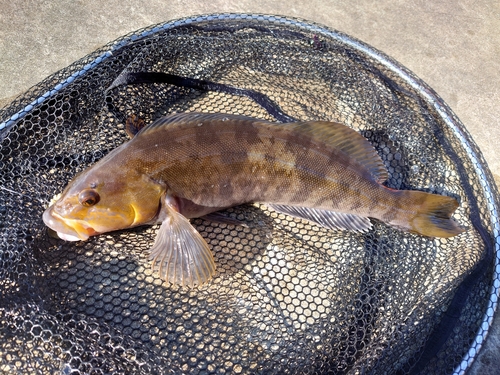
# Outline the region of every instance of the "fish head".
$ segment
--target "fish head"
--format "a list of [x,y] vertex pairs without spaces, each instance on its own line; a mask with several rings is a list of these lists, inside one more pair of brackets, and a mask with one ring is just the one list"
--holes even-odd
[[61,195],[43,214],[43,220],[46,225],[57,233],[60,238],[69,241],[87,240],[91,236],[111,231],[129,228],[140,225],[153,222],[158,215],[161,202],[161,197],[165,190],[162,185],[133,169],[110,170],[96,165],[76,176],[72,182],[70,182]]

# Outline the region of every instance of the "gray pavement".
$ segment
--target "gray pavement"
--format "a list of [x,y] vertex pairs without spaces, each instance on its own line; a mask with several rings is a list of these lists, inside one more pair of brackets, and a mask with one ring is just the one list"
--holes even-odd
[[[99,47],[131,31],[160,22],[201,13],[233,12],[276,14],[304,18],[344,32],[372,45],[397,60],[425,81],[444,99],[465,125],[482,151],[498,184],[500,183],[500,154],[495,151],[500,140],[500,2],[496,0],[442,0],[432,1],[416,0],[410,1],[398,0],[360,1],[293,0],[287,1],[235,0],[169,0],[134,1],[120,0],[99,1],[47,0],[28,0],[14,1],[0,0],[0,106],[7,104],[13,98],[52,73],[68,65]],[[493,329],[469,374],[500,374],[500,319],[498,313]]]

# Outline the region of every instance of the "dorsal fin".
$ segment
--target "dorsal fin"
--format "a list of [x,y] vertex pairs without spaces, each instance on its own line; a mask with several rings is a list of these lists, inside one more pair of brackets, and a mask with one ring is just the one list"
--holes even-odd
[[381,184],[388,179],[388,172],[381,158],[371,143],[356,131],[340,123],[324,121],[308,121],[306,122],[301,122],[282,124],[296,131],[301,132],[313,138],[326,143],[340,150],[353,158],[368,170],[371,175]]
[[139,131],[145,127],[145,123],[142,119],[135,115],[131,115],[126,119],[125,126],[125,130],[130,139],[134,138],[134,137]]
[[259,122],[266,121],[259,119],[245,116],[220,113],[204,113],[191,112],[187,113],[176,113],[161,117],[146,126],[142,129],[141,133],[145,133],[162,127],[174,123],[178,125],[185,123],[196,124],[205,121],[236,121],[234,120],[253,122]]

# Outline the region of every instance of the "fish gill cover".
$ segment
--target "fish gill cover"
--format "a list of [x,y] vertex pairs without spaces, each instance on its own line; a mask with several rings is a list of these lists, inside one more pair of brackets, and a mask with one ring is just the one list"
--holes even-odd
[[[0,111],[0,356],[0,371],[8,373],[135,374],[219,373],[306,374],[447,374],[463,372],[481,345],[496,306],[498,226],[496,190],[481,155],[458,120],[428,87],[386,56],[342,34],[297,20],[270,16],[212,15],[169,22],[136,32],[111,43],[41,82]],[[150,267],[149,252],[159,226],[137,228],[100,235],[83,242],[67,242],[54,238],[42,222],[42,213],[52,199],[77,174],[127,140],[126,120],[135,115],[146,123],[175,112],[202,112],[237,114],[279,122],[317,120],[338,121],[358,131],[375,147],[389,173],[386,187],[430,192],[455,197],[461,204],[453,217],[468,230],[452,238],[436,239],[405,233],[376,221],[368,232],[336,231],[278,213],[259,203],[235,207],[221,213],[244,222],[243,226],[195,218],[192,222],[211,248],[218,270],[213,280],[198,288],[168,286]]]

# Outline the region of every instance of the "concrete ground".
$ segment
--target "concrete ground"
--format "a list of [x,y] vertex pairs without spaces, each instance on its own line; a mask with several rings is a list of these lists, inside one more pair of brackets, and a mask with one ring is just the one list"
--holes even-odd
[[[277,1],[255,0],[149,0],[76,1],[72,0],[26,0],[20,1],[0,0],[0,106],[7,104],[13,98],[52,73],[68,65],[99,47],[131,31],[156,23],[196,14],[222,12],[264,13],[304,18],[347,33],[379,49],[403,64],[430,85],[448,104],[462,121],[482,151],[498,183],[500,183],[500,154],[495,151],[500,141],[500,3],[496,0],[438,0],[434,1],[416,0],[343,0],[288,0]],[[493,329],[469,374],[500,374],[500,314],[497,314]]]

